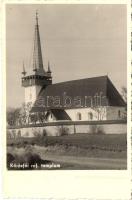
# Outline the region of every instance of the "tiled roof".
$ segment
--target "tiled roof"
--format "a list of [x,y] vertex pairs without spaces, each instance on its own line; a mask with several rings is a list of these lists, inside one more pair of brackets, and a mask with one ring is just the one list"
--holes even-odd
[[67,113],[66,114],[65,110],[61,109],[52,109],[47,113],[46,117],[49,117],[47,116],[51,113],[55,116],[56,120],[71,120],[71,119]]
[[[101,106],[107,106],[105,105],[114,106],[124,106],[126,105],[123,99],[108,77],[106,76],[102,76],[100,77],[87,78],[85,79],[75,80],[48,85],[46,88],[42,88],[36,101],[33,109],[37,109],[37,107],[56,108],[74,108],[76,107],[75,103],[72,103],[71,107],[64,105],[64,99],[67,96],[74,100],[78,97],[80,97],[82,101],[82,106],[79,107],[84,107],[85,102],[85,97],[90,98],[92,98],[94,102],[94,100],[96,95],[100,96],[102,97],[101,102]],[[55,102],[55,98],[60,97],[61,101],[61,107],[56,105],[57,101],[53,106],[53,101],[52,97],[53,97]],[[47,98],[48,100],[48,107],[47,104]],[[91,104],[87,105],[90,106]],[[90,100],[89,103],[91,103]]]

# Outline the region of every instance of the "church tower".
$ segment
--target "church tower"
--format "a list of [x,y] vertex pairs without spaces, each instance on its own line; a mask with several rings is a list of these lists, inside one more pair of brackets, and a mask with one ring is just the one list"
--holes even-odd
[[33,55],[32,62],[33,60],[32,67],[32,74],[28,76],[23,63],[23,70],[22,75],[23,73],[22,81],[22,85],[25,89],[25,104],[27,105],[29,102],[31,106],[32,106],[35,101],[36,100],[39,93],[42,87],[45,87],[51,84],[52,84],[52,79],[50,67],[48,61],[48,69],[46,72],[43,65],[43,61],[41,48],[41,44],[39,31],[38,18],[38,14],[36,11],[36,20],[35,29],[34,44]]

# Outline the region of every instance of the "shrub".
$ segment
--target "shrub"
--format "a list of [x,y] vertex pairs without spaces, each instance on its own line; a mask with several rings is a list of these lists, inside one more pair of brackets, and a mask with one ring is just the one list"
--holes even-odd
[[62,127],[58,127],[59,136],[62,136],[70,134],[69,133],[69,128],[67,127],[60,126]]
[[23,141],[22,143],[25,145],[29,144],[28,143],[28,141]]
[[12,130],[12,135],[15,140],[16,138],[16,130]]
[[99,126],[98,128],[97,126],[97,134],[105,134],[103,127]]
[[15,158],[11,153],[7,153],[7,165],[10,164],[14,159],[15,161]]
[[97,132],[97,125],[91,125],[90,128],[90,133],[92,134],[96,134]]
[[17,138],[18,136],[20,139],[21,135],[21,131],[19,130],[17,134]]
[[46,129],[43,129],[42,136],[43,137],[47,136],[47,133]]
[[10,139],[11,139],[11,133],[8,129],[7,131],[7,138]]
[[[14,157],[9,159],[13,161],[11,162],[17,163],[15,164],[19,164],[20,162],[20,164],[27,163],[29,164],[29,168],[31,168],[31,164],[32,165],[37,163],[38,165],[41,164],[41,160],[42,161],[39,155],[35,153],[33,153],[29,151],[30,152],[28,152],[21,154],[16,154],[15,157],[13,156]],[[10,161],[7,162],[8,164],[9,167],[9,163],[12,161],[8,162]]]
[[31,152],[32,153],[34,149],[35,148],[31,145],[29,144],[25,146],[25,152]]
[[34,137],[40,138],[41,136],[41,135],[40,131],[34,130],[33,133]]
[[31,142],[31,145],[34,146],[35,144],[35,142]]
[[24,157],[24,161],[28,163],[29,163],[29,165],[35,164],[36,163],[40,164],[41,163],[41,159],[39,155],[38,154],[34,154],[30,152],[29,152],[25,154]]
[[93,126],[90,126],[90,132],[93,134],[105,134],[103,127],[95,125],[91,125]]

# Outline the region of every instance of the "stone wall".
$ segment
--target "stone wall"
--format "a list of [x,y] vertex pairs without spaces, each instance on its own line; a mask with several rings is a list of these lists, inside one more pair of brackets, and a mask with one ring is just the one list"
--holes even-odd
[[92,123],[94,122],[89,123],[77,122],[73,124],[73,122],[65,123],[48,123],[44,125],[38,126],[37,125],[33,127],[33,124],[32,126],[17,128],[11,128],[7,129],[7,133],[8,137],[34,137],[38,135],[58,136],[62,134],[61,133],[65,131],[69,134],[84,133],[89,133],[93,134],[95,133],[114,134],[126,134],[127,132],[127,124],[124,122],[119,121],[112,123],[106,121],[104,122]]

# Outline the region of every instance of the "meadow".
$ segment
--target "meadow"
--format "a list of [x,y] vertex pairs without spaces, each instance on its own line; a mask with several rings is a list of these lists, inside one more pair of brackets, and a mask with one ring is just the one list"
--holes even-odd
[[70,146],[74,146],[82,148],[98,148],[104,150],[122,151],[126,151],[127,147],[127,135],[125,134],[99,134],[101,135],[95,134],[84,134],[80,133],[82,134],[77,134],[61,136],[47,136],[39,137],[25,138],[7,139],[7,145],[9,146],[13,146],[22,147],[29,144],[31,145],[46,146],[63,145]]
[[[73,134],[75,135],[55,136],[48,136],[29,138],[25,138],[7,139],[7,153],[17,157],[17,160],[22,162],[22,158],[24,161],[26,157],[30,158],[31,157],[35,160],[34,154],[38,160],[38,156],[44,163],[44,160],[49,161],[57,162],[58,161],[64,166],[64,170],[68,165],[72,169],[104,169],[109,167],[111,169],[126,168],[127,154],[127,134],[99,134],[101,135],[93,134]],[[115,166],[114,164],[115,161]]]

